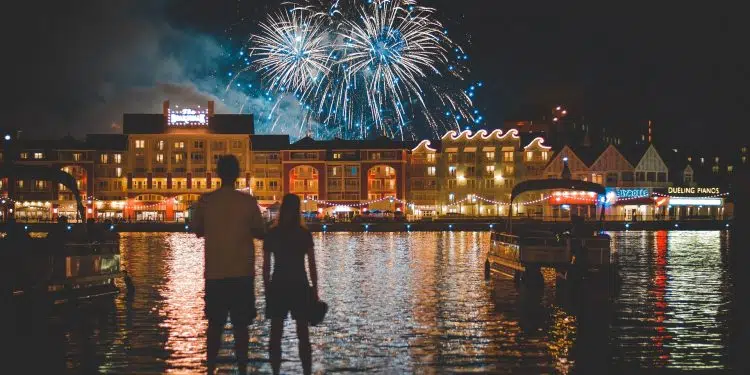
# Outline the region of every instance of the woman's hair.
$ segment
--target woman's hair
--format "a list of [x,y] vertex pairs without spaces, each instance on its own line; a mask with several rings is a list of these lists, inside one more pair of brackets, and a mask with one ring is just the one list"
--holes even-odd
[[300,198],[296,195],[292,194],[286,194],[283,198],[279,213],[278,222],[278,227],[284,228],[305,227],[302,221],[300,208],[301,206]]

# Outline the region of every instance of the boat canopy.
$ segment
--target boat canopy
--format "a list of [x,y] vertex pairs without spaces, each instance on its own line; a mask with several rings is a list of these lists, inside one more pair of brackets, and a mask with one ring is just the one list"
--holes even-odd
[[77,203],[77,208],[81,218],[85,218],[85,211],[75,178],[70,174],[59,169],[45,166],[25,165],[4,165],[0,167],[0,178],[11,177],[18,179],[29,179],[49,181],[49,182],[61,184],[70,190],[73,194]]
[[526,180],[514,186],[511,195],[511,203],[521,194],[525,192],[531,191],[555,189],[565,189],[570,190],[594,192],[601,195],[605,194],[605,187],[596,183],[578,180],[564,179],[539,179],[537,180]]

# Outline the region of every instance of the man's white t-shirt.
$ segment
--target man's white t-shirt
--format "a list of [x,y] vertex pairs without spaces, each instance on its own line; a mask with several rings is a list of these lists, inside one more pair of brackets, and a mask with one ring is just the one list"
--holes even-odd
[[212,192],[203,194],[195,206],[191,223],[193,231],[200,236],[205,237],[205,279],[218,279],[240,277],[254,277],[254,256],[253,231],[262,233],[265,229],[264,221],[262,217],[256,200],[253,196],[238,191],[232,188],[221,188]]

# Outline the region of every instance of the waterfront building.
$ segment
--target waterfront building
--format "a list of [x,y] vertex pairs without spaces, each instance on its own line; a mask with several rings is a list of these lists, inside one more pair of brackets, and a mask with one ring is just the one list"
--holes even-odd
[[[511,129],[505,133],[501,130],[494,130],[490,132],[479,130],[474,134],[470,131],[457,132],[449,131],[441,139],[441,150],[437,166],[439,215],[495,216],[507,214],[507,206],[512,188],[516,183],[528,178],[540,175],[551,154],[551,148],[545,145],[542,137],[536,137],[524,145],[517,130]],[[522,199],[514,210],[518,214],[533,216],[542,214],[536,207],[522,204],[532,199]]]
[[409,154],[408,187],[408,202],[412,204],[409,211],[415,218],[432,217],[437,216],[440,211],[438,201],[439,186],[438,183],[438,160],[440,156],[440,141],[428,140],[423,140],[414,147]]
[[405,143],[383,137],[373,140],[364,140],[358,141],[337,139],[325,141],[317,141],[309,137],[305,137],[283,149],[281,155],[284,182],[283,189],[284,193],[297,194],[303,201],[303,210],[307,215],[330,216],[346,219],[368,212],[380,214],[395,215],[404,213],[406,194],[406,177],[407,149]]

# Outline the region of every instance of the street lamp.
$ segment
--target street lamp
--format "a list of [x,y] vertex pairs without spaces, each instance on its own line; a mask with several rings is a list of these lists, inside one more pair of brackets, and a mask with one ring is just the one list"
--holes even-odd
[[5,134],[4,139],[6,141],[10,141],[11,139],[11,135],[9,134]]

